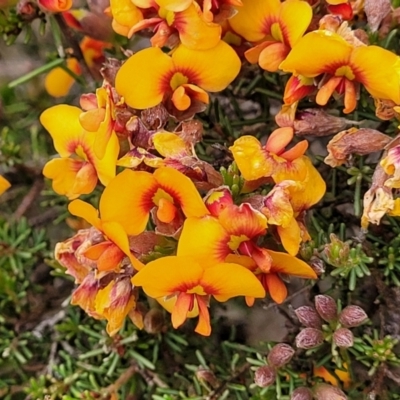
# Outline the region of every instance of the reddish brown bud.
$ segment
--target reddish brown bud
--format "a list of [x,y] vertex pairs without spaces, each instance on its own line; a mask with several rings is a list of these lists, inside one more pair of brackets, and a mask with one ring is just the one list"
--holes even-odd
[[340,324],[344,326],[345,327],[350,328],[358,326],[365,322],[368,318],[368,316],[362,308],[358,306],[352,305],[345,307],[340,314],[339,319]]
[[352,128],[341,132],[334,136],[328,144],[327,148],[329,155],[325,158],[324,162],[332,167],[336,167],[341,165],[348,161],[353,154],[366,155],[377,151],[381,151],[391,139],[390,137],[376,130],[364,128],[360,129],[356,128]]
[[289,363],[291,359],[295,352],[295,351],[290,345],[283,343],[279,343],[273,347],[269,353],[267,358],[268,360],[269,365],[276,368],[280,368]]
[[299,387],[293,391],[291,395],[290,400],[312,400],[313,396],[311,390],[305,387]]
[[322,275],[325,271],[325,265],[324,261],[321,258],[314,256],[313,255],[308,263],[314,271],[318,276]]
[[354,337],[352,333],[349,329],[345,328],[339,328],[334,332],[333,337],[333,341],[336,345],[337,346],[341,348],[345,348],[352,347],[354,343]]
[[365,0],[364,11],[367,17],[368,24],[371,32],[376,32],[378,29],[383,19],[388,15],[391,10],[391,4],[390,0]]
[[353,121],[331,115],[320,109],[306,109],[297,112],[293,123],[295,135],[299,136],[303,136],[307,135],[321,137],[335,134],[353,123]]
[[164,325],[164,319],[163,312],[158,309],[154,308],[147,312],[146,314],[143,321],[144,325],[144,329],[147,333],[154,334],[160,333]]
[[317,400],[347,400],[347,397],[343,391],[338,388],[325,383],[320,383],[315,386],[313,390],[314,394],[314,399]]
[[302,330],[301,330],[299,334],[297,335],[295,339],[296,343],[296,347],[304,349],[309,349],[314,348],[322,344],[324,340],[323,333],[321,330],[313,328],[306,328]]
[[254,381],[258,387],[267,387],[271,385],[275,382],[276,377],[276,373],[275,369],[269,366],[265,366],[258,368],[255,372]]
[[303,306],[296,309],[295,313],[301,324],[302,324],[307,327],[313,328],[317,328],[317,329],[322,327],[322,320],[319,315],[313,307],[307,306]]
[[329,322],[331,322],[337,319],[337,308],[336,301],[331,297],[327,295],[317,295],[315,298],[315,306],[318,313],[324,321]]
[[214,373],[210,370],[203,367],[199,367],[195,374],[197,378],[198,379],[209,384],[214,388],[218,386],[220,384],[219,383]]

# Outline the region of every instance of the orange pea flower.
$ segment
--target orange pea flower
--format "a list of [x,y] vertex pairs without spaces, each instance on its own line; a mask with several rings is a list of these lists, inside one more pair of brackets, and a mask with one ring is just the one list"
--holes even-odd
[[304,140],[298,143],[288,151],[284,148],[289,144],[293,137],[294,133],[293,129],[289,127],[284,128],[279,128],[272,132],[264,146],[253,136],[243,136],[236,140],[230,148],[236,163],[244,179],[250,181],[275,175],[280,170],[285,171],[293,167],[293,162],[304,154],[308,146],[308,142]]
[[11,185],[5,178],[0,175],[0,195],[4,193]]
[[255,47],[247,51],[245,54],[246,59],[252,63],[258,63],[264,69],[271,72],[277,71],[280,64],[286,57],[290,50],[303,35],[311,22],[312,14],[312,8],[307,2],[298,0],[289,0],[282,2],[279,0],[259,1],[255,2],[251,0],[242,0],[243,5],[235,16],[229,20],[229,22],[234,31],[241,35],[248,41],[258,43]]
[[[155,16],[141,20],[131,27],[127,37],[131,37],[134,33],[146,28],[153,27],[155,33],[151,39],[152,46],[159,47],[163,47],[173,35],[177,33],[179,37],[179,41],[188,48],[199,50],[205,50],[213,47],[218,44],[221,37],[221,27],[217,24],[212,23],[205,20],[202,13],[199,5],[195,2],[191,1],[189,5],[185,6],[184,2],[158,2],[150,2],[149,8],[153,8],[157,13]],[[144,3],[140,0],[132,0],[137,5]],[[156,3],[166,3],[162,6]]]
[[265,293],[260,283],[251,272],[242,266],[234,263],[220,263],[213,265],[205,266],[194,257],[178,255],[160,258],[149,263],[131,279],[135,286],[141,286],[148,296],[159,299],[174,297],[174,301],[171,318],[174,328],[181,326],[188,316],[189,312],[200,315],[195,331],[200,334],[208,337],[211,333],[210,317],[208,307],[210,296],[214,297],[217,301],[224,302],[233,297],[240,296],[250,296],[258,298],[264,297]]
[[72,6],[72,0],[38,0],[38,4],[46,11],[56,13],[63,12],[69,10]]
[[[313,269],[305,262],[289,254],[265,249],[271,259],[271,262],[269,270],[260,269],[254,261],[249,257],[245,255],[243,256],[231,255],[227,257],[226,262],[236,262],[247,267],[247,268],[253,272],[260,281],[266,291],[276,303],[280,304],[287,298],[287,289],[285,284],[279,275],[282,274],[307,279],[317,279],[317,276]],[[254,298],[250,296],[246,297],[247,306],[252,306],[254,303]]]
[[[45,88],[48,94],[54,97],[62,97],[67,95],[75,81],[75,78],[64,69],[60,67],[55,68],[47,74],[44,82]],[[101,64],[104,60],[104,49],[110,47],[110,43],[103,42],[86,37],[81,41],[80,45],[87,67],[92,70],[95,75],[97,73],[96,68],[101,66]],[[82,74],[82,69],[77,59],[75,58],[68,58],[66,61],[66,68],[78,76]]]
[[62,195],[66,195],[70,200],[78,197],[82,194],[87,194],[93,191],[99,179],[103,185],[107,185],[115,175],[116,163],[119,151],[119,143],[116,137],[112,138],[108,143],[103,158],[99,159],[93,152],[93,148],[96,136],[95,132],[86,132],[82,127],[79,120],[82,111],[80,108],[67,105],[58,105],[45,110],[40,117],[40,121],[52,137],[55,149],[61,157],[50,160],[45,166],[42,173],[48,178],[53,180],[52,185],[55,192]]
[[[238,74],[241,66],[240,60],[232,48],[221,40],[216,46],[211,49],[201,51],[189,49],[181,44],[170,56],[164,53],[158,48],[149,48],[140,51],[128,59],[118,72],[116,78],[116,90],[125,100],[128,105],[134,108],[143,109],[155,106],[164,100],[170,100],[178,110],[187,110],[194,100],[206,104],[210,101],[206,91],[217,92],[226,88]],[[229,65],[228,70],[225,65]]]
[[309,33],[299,40],[287,57],[279,67],[284,71],[310,78],[325,74],[322,84],[317,92],[316,103],[322,106],[326,105],[333,92],[344,95],[345,113],[350,113],[355,109],[357,101],[357,84],[361,83],[373,97],[394,101],[397,105],[400,101],[400,58],[392,52],[377,46],[363,46],[355,47],[338,35],[328,31],[321,30]]

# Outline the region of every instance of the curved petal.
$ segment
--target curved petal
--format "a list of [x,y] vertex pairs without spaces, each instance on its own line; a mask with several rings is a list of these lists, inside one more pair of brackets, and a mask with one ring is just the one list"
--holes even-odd
[[[177,296],[172,296],[168,297],[162,297],[156,298],[156,301],[165,309],[170,313],[172,314],[174,308],[177,300]],[[193,302],[193,309],[187,313],[186,318],[194,318],[198,316],[199,312],[197,302]]]
[[277,229],[280,239],[284,248],[290,255],[294,256],[298,253],[301,241],[301,231],[299,226],[296,220],[292,217],[286,226],[278,226]]
[[[58,67],[49,72],[46,76],[44,84],[46,90],[48,94],[56,98],[66,96],[69,92],[71,88],[75,81],[74,77],[62,68]],[[74,58],[69,58],[67,61],[67,68],[79,76],[81,73],[81,69],[78,60]]]
[[285,43],[292,47],[293,47],[306,31],[312,19],[312,8],[306,1],[288,0],[281,4],[279,16],[279,22],[283,35]]
[[210,317],[207,305],[205,300],[206,299],[199,296],[196,296],[199,312],[199,318],[198,323],[194,331],[204,336],[208,336],[211,334],[211,330]]
[[200,278],[202,277],[204,270],[200,265],[193,257],[172,256],[168,256],[156,260],[149,263],[136,274],[132,279],[134,286],[142,286],[146,294],[153,298],[157,298],[174,295],[181,292],[185,292],[199,285]]
[[124,97],[126,103],[133,108],[142,109],[149,108],[155,106],[161,102],[166,92],[170,90],[169,84],[165,82],[165,77],[174,70],[173,60],[159,48],[155,47],[151,47],[140,51],[129,58],[122,66],[117,73],[115,86],[118,93]]
[[4,177],[0,175],[0,195],[4,193],[11,185],[9,181],[4,178]]
[[203,19],[201,11],[197,3],[193,3],[185,10],[175,14],[173,25],[178,31],[181,42],[185,46],[191,49],[204,50],[209,49],[217,45],[221,37],[221,26],[217,24],[207,22]]
[[171,320],[172,324],[175,329],[182,325],[185,321],[188,313],[190,309],[193,304],[194,298],[193,300],[194,294],[189,294],[185,292],[178,293],[177,299],[171,313]]
[[259,57],[258,62],[261,68],[265,70],[270,72],[274,72],[278,71],[280,65],[285,58],[288,54],[290,50],[285,44],[278,42],[270,45],[264,48],[260,53]]
[[152,141],[155,148],[159,154],[164,157],[173,157],[178,158],[190,155],[190,147],[180,136],[175,133],[165,131],[161,131],[156,133],[152,137]]
[[228,244],[230,237],[215,217],[207,217],[201,218],[187,218],[183,226],[182,232],[178,244],[178,248],[177,252],[178,256],[191,256],[200,262],[204,266],[213,265],[224,261],[230,251]]
[[[102,159],[93,158],[93,164],[96,170],[98,178],[103,185],[107,186],[111,180],[115,177],[116,171],[116,164],[120,149],[119,141],[117,135],[113,131],[107,142]],[[99,132],[95,133],[99,135]]]
[[229,20],[229,23],[234,31],[239,34],[247,40],[251,42],[257,42],[263,39],[265,36],[270,34],[270,29],[273,21],[275,21],[278,17],[281,4],[279,0],[258,1],[248,0],[242,0],[243,6],[240,8],[238,13]]
[[128,30],[143,19],[143,14],[131,0],[110,0],[110,7],[112,15],[116,23],[126,29],[124,36],[127,36]]
[[98,216],[98,211],[92,205],[81,200],[77,199],[68,204],[68,209],[71,214],[84,219],[90,224],[95,227],[102,232],[101,222]]
[[169,11],[178,12],[186,10],[193,2],[193,0],[155,0],[155,1],[160,7],[164,8]]
[[[172,57],[176,70],[181,72],[189,78],[189,82],[196,85],[205,90],[212,92],[217,92],[224,89],[235,79],[239,72],[241,67],[241,62],[235,51],[229,45],[220,40],[217,45],[210,49],[206,50],[193,50],[181,45],[173,52]],[[212,60],[212,68],[210,68],[210,60]],[[225,67],[229,64],[229,68]]]
[[271,256],[273,261],[271,269],[274,273],[282,273],[308,279],[317,279],[317,276],[313,269],[305,262],[291,255],[285,253],[268,250],[268,252]]
[[92,165],[78,160],[67,158],[59,158],[51,160],[44,166],[43,173],[44,176],[52,180],[52,186],[54,191],[58,194],[67,196],[71,201],[83,194],[89,194],[95,189],[97,182],[97,175]]
[[268,291],[271,297],[276,303],[280,304],[286,299],[287,295],[287,289],[285,285],[278,275],[274,274],[266,274],[264,277],[267,288]]
[[217,301],[223,302],[233,297],[242,296],[249,296],[257,298],[263,298],[265,295],[265,291],[257,277],[249,270],[241,265],[229,263],[220,263],[206,269],[203,276],[200,281],[201,285],[206,288],[207,293],[213,295]]
[[156,191],[158,186],[156,180],[149,172],[125,170],[109,182],[101,197],[99,206],[101,217],[103,221],[111,221],[119,223],[128,235],[136,235],[142,232],[145,228],[148,221],[150,211],[154,206],[152,198]]
[[233,143],[235,144],[228,149],[233,153],[234,159],[243,177],[247,180],[256,180],[260,178],[272,176],[271,175],[274,171],[276,162],[271,158],[270,158],[262,148],[261,143],[254,136],[242,136]]
[[390,51],[377,46],[365,46],[354,49],[351,59],[351,63],[357,67],[356,79],[361,82],[372,96],[382,99],[389,99],[398,104],[400,103],[400,57]]
[[349,65],[351,54],[354,48],[340,36],[331,32],[321,30],[312,32],[307,34],[298,41],[284,61],[280,64],[280,69],[286,72],[290,72],[296,75],[302,75],[306,77],[314,77],[323,73],[329,73],[333,75],[339,67]]
[[61,157],[68,157],[73,153],[83,134],[83,129],[79,121],[79,117],[82,111],[80,108],[63,104],[47,108],[40,116],[40,121],[51,136],[53,140],[55,149],[59,153]]
[[194,184],[190,179],[180,172],[170,167],[161,167],[155,171],[153,175],[155,179],[161,187],[164,190],[173,197],[173,199],[177,201],[186,217],[202,217],[210,214]]

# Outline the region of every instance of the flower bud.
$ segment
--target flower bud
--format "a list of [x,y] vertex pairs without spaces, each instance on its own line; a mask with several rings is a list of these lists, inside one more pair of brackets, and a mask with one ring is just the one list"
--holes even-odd
[[163,313],[160,309],[154,308],[147,312],[146,314],[143,321],[144,325],[144,329],[147,333],[154,334],[160,333],[162,329],[164,324],[164,320]]
[[296,309],[295,313],[301,324],[305,325],[304,326],[317,329],[322,327],[322,320],[319,315],[313,307],[307,306],[303,306]]
[[324,340],[323,332],[321,330],[313,328],[306,328],[302,330],[301,330],[299,334],[297,335],[295,339],[296,343],[296,347],[304,349],[309,349],[314,348],[322,344]]
[[318,313],[321,317],[321,318],[327,322],[331,322],[337,319],[337,307],[336,302],[332,297],[325,295],[317,295],[315,298],[315,306]]
[[289,363],[291,359],[295,352],[295,350],[289,345],[285,343],[279,343],[273,347],[269,353],[267,358],[269,365],[275,368],[280,368]]
[[198,380],[201,381],[205,382],[209,384],[214,388],[218,386],[219,383],[213,371],[203,367],[199,367],[195,374]]
[[339,319],[340,324],[347,328],[350,328],[358,326],[365,322],[368,318],[368,316],[362,308],[358,306],[352,305],[345,307],[340,314]]
[[305,387],[299,387],[293,391],[291,395],[290,400],[312,400],[313,396],[311,390]]
[[223,186],[218,188],[211,190],[204,200],[205,204],[207,208],[213,216],[218,217],[219,215],[224,209],[233,204],[233,200],[231,192],[227,186]]
[[308,263],[314,271],[318,276],[323,274],[325,271],[325,264],[323,260],[321,258],[313,256]]
[[345,328],[339,328],[334,332],[333,337],[333,341],[337,346],[341,348],[345,348],[352,347],[354,343],[354,337],[352,333],[349,329]]
[[255,375],[254,380],[257,386],[262,387],[267,387],[271,385],[275,382],[276,377],[276,373],[275,369],[269,366],[264,366],[259,368],[255,371]]
[[317,400],[347,400],[347,397],[343,391],[338,388],[325,383],[320,383],[315,386],[313,390],[314,394],[314,399]]

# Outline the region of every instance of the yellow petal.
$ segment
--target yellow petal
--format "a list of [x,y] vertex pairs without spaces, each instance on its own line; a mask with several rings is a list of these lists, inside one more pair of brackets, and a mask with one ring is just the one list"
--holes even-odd
[[177,252],[178,256],[192,256],[204,266],[212,265],[223,262],[230,252],[228,245],[230,237],[215,217],[208,217],[201,218],[187,218],[183,226],[183,229],[178,244],[178,248]]
[[286,227],[280,226],[276,227],[284,249],[291,255],[294,256],[298,253],[301,241],[301,231],[298,224],[296,220],[292,217]]
[[240,265],[231,263],[220,263],[206,269],[203,276],[200,281],[201,286],[207,287],[207,292],[213,295],[217,301],[223,302],[233,297],[240,296],[249,296],[257,298],[261,298],[265,297],[265,291],[260,282],[252,272],[246,268]]
[[161,102],[165,92],[170,91],[169,82],[165,84],[165,77],[172,72],[174,68],[172,59],[159,48],[152,47],[139,51],[128,59],[121,67],[116,76],[116,89],[119,94],[124,97],[126,103],[133,108],[142,109],[149,108],[155,106]]
[[44,166],[43,173],[44,176],[52,180],[52,186],[54,191],[59,194],[67,196],[71,200],[76,198],[83,194],[89,194],[95,189],[97,182],[97,175],[92,165],[88,163],[84,163],[78,160],[66,158],[52,159]]
[[152,199],[157,189],[157,182],[149,172],[125,170],[112,179],[109,183],[102,194],[99,205],[101,217],[103,221],[112,221],[120,224],[128,235],[136,235],[142,232],[145,228],[148,221],[150,209],[154,207]]
[[118,26],[124,27],[126,30],[124,36],[127,36],[129,29],[143,19],[142,12],[134,5],[132,1],[128,0],[110,0],[110,6],[113,17]]
[[190,151],[189,147],[185,141],[181,137],[174,133],[164,131],[155,133],[152,137],[153,144],[158,153],[159,153],[164,157],[173,157],[177,158],[190,155]]
[[280,64],[280,69],[286,72],[290,72],[296,75],[302,75],[306,77],[314,77],[323,73],[330,73],[334,75],[338,67],[348,65],[349,63],[353,47],[340,36],[331,32],[325,31],[315,31],[304,35],[295,45],[285,60]]
[[4,177],[0,175],[0,195],[4,193],[11,185]]
[[272,258],[273,262],[271,270],[275,273],[282,273],[299,277],[309,279],[317,279],[317,276],[313,269],[305,262],[291,255],[285,253],[268,250],[268,252]]
[[186,217],[200,217],[210,214],[194,184],[190,179],[180,172],[170,167],[161,167],[155,171],[153,175],[160,187],[172,196],[177,201]]
[[84,219],[93,226],[100,230],[102,230],[101,226],[101,222],[98,216],[98,211],[90,204],[78,199],[79,200],[74,200],[68,205],[68,209],[71,214]]
[[132,278],[132,281],[135,286],[142,286],[146,294],[154,298],[158,298],[173,295],[179,292],[184,292],[198,286],[200,278],[202,277],[204,270],[198,262],[191,257],[173,256],[168,256],[156,260],[149,263]]
[[[193,50],[181,45],[173,52],[172,57],[176,69],[189,78],[189,83],[194,84],[207,91],[216,92],[223,90],[233,81],[240,71],[241,63],[239,58],[234,50],[229,45],[220,40],[217,45],[210,49],[206,50]],[[210,60],[212,60],[212,66],[210,69]],[[229,64],[229,68],[225,67]]]
[[[45,79],[44,85],[46,90],[48,94],[56,98],[66,96],[69,92],[71,88],[75,81],[72,75],[71,75],[61,67],[57,67],[48,73]],[[67,61],[67,68],[76,74],[80,76],[81,70],[78,60],[74,58],[69,58]]]
[[217,24],[206,22],[203,18],[200,8],[197,3],[193,3],[183,11],[175,14],[173,25],[178,31],[181,42],[184,46],[193,49],[202,50],[209,49],[217,45],[221,37],[221,26]]
[[156,0],[156,2],[160,7],[164,8],[169,11],[178,12],[186,10],[193,2],[193,0]]
[[271,176],[274,170],[275,166],[273,159],[267,157],[266,153],[262,148],[260,143],[254,136],[242,136],[234,142],[234,145],[229,148],[233,154],[236,163],[242,175],[248,181],[260,179],[259,178]]
[[279,22],[281,29],[284,34],[284,42],[292,48],[303,35],[307,29],[312,19],[312,7],[305,1],[291,0],[287,0],[280,4]]
[[363,83],[365,87],[371,95],[377,98],[393,100],[398,105],[400,102],[400,58],[395,54],[390,51],[377,46],[367,46],[363,47],[358,47],[352,52],[351,61],[357,68],[357,75],[356,79]]
[[55,148],[61,157],[67,157],[73,153],[77,144],[81,140],[83,133],[82,127],[79,121],[79,117],[82,111],[80,108],[63,104],[47,108],[40,116],[40,121],[47,131],[49,132],[53,139]]
[[262,40],[266,35],[270,34],[270,28],[271,24],[268,20],[275,20],[278,16],[281,4],[279,0],[258,1],[246,0],[242,0],[243,6],[241,7],[236,15],[229,19],[229,23],[234,31],[238,33],[250,42],[256,42]]
[[280,277],[275,274],[266,274],[265,277],[266,285],[269,293],[271,297],[276,303],[280,304],[286,299],[287,295],[287,289]]

